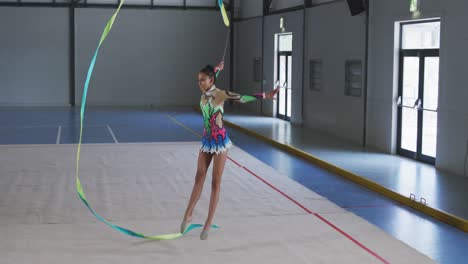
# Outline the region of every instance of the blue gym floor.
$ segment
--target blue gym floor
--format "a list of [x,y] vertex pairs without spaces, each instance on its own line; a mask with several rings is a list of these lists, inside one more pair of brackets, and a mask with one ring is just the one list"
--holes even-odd
[[[284,174],[349,211],[353,212],[393,236],[440,263],[466,263],[468,243],[468,234],[398,203],[356,184],[322,169],[305,161],[233,129],[229,129],[230,137],[237,146]],[[141,109],[88,108],[86,113],[83,143],[161,142],[168,141],[199,141],[199,137],[192,132],[202,133],[202,123],[201,115],[188,108],[180,108],[167,110]],[[79,110],[65,108],[36,108],[34,109],[5,109],[0,111],[0,144],[64,144],[77,143],[79,135]]]

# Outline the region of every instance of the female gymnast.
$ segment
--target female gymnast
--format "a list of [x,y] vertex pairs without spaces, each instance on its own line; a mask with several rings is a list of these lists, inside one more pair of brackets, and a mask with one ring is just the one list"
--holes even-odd
[[198,76],[198,84],[202,94],[200,102],[200,107],[203,113],[204,125],[204,130],[202,140],[202,146],[198,155],[197,170],[194,185],[184,217],[179,231],[183,233],[191,220],[194,208],[201,195],[208,168],[213,159],[213,163],[211,193],[208,216],[200,236],[201,241],[207,239],[218,202],[220,190],[221,179],[227,156],[227,151],[232,145],[225,128],[223,124],[224,105],[224,101],[229,100],[242,103],[246,103],[260,99],[273,99],[280,89],[278,88],[267,93],[251,95],[240,95],[229,91],[218,89],[215,85],[216,79],[219,73],[224,67],[224,63],[222,61],[215,67],[208,65],[199,71]]

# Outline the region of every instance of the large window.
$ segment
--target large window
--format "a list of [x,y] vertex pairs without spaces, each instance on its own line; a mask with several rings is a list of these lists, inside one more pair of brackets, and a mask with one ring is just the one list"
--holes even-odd
[[412,49],[439,49],[440,43],[440,21],[435,21],[433,22],[414,23],[406,24],[402,24],[401,37],[401,49],[405,50]]

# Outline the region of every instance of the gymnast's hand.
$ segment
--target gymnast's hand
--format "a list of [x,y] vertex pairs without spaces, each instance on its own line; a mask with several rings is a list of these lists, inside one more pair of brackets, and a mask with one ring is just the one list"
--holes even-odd
[[274,98],[279,91],[280,87],[277,87],[277,88],[269,92],[265,93],[265,99],[274,99]]
[[223,70],[224,68],[224,61],[220,61],[216,67],[220,69],[218,70]]

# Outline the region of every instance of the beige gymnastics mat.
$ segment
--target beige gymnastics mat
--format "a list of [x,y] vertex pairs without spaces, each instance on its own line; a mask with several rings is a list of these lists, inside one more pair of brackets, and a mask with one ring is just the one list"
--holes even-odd
[[[231,149],[223,176],[220,203],[214,220],[221,228],[210,232],[208,240],[199,240],[199,230],[195,230],[181,238],[169,241],[146,241],[124,235],[96,220],[76,194],[74,181],[76,145],[18,145],[14,146],[0,146],[0,247],[1,263],[9,264],[28,263],[66,263],[70,264],[95,263],[264,263],[433,263],[430,259],[355,215],[341,208],[283,175],[236,147]],[[89,202],[99,214],[116,224],[147,235],[153,235],[177,232],[193,185],[199,144],[195,142],[180,143],[120,144],[85,144],[82,149],[80,178]],[[203,223],[207,214],[211,176],[209,173],[201,199],[195,210],[193,222]]]

